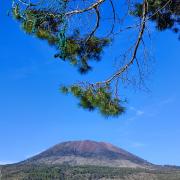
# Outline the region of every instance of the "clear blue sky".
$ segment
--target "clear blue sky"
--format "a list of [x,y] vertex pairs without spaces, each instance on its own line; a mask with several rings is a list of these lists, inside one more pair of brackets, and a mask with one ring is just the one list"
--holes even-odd
[[[180,47],[176,36],[170,32],[158,33],[154,34],[153,42],[154,46],[154,54],[156,58],[155,70],[148,83],[151,91],[149,94],[141,91],[131,91],[127,90],[126,94],[128,98],[127,113],[119,118],[113,119],[106,119],[96,112],[91,113],[78,108],[76,101],[73,97],[60,94],[58,90],[60,84],[64,82],[70,83],[79,79],[78,72],[67,64],[54,59],[53,56],[54,50],[45,43],[34,38],[26,35],[20,30],[19,25],[6,15],[11,2],[5,1],[1,2],[0,20],[1,24],[0,33],[0,50],[1,54],[0,59],[0,163],[17,162],[40,152],[53,145],[62,141],[85,139],[90,139],[100,141],[107,141],[123,148],[153,163],[162,164],[173,164],[180,165],[180,99],[180,73],[179,69],[180,65],[179,57]],[[88,78],[96,79],[96,75],[101,79],[105,78],[107,74],[103,73],[109,64],[110,54],[105,54],[104,62],[97,65],[93,72],[83,78]],[[113,49],[114,52],[119,49]]]

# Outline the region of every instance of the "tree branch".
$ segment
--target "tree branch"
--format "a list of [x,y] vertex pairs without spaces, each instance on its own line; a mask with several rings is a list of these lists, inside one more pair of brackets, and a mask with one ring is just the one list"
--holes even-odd
[[71,16],[71,15],[83,13],[91,10],[95,8],[104,2],[106,1],[104,0],[99,0],[90,6],[84,9],[75,10],[65,13],[65,16]]
[[118,77],[128,69],[133,63],[136,58],[137,52],[140,45],[140,43],[142,39],[146,24],[147,10],[147,0],[144,0],[143,7],[143,13],[141,22],[140,31],[136,42],[135,45],[132,56],[130,60],[125,66],[120,69],[113,75],[108,79],[107,80],[102,82],[98,82],[97,84],[105,83],[108,84],[113,80]]
[[97,30],[99,26],[100,22],[100,13],[98,7],[93,8],[95,9],[96,15],[96,24],[93,30],[89,35],[86,41],[87,42],[94,34]]

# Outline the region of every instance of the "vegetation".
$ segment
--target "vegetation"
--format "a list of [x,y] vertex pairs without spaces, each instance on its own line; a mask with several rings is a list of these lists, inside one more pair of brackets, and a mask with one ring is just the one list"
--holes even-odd
[[[179,16],[180,14],[180,6],[179,1],[176,0],[171,2],[166,0],[148,0],[148,14],[150,18],[150,20],[154,21],[156,24],[156,28],[161,31],[168,29],[172,29],[175,33],[179,33],[179,28],[178,26],[180,22]],[[133,13],[135,15],[139,17],[142,16],[143,3],[138,3],[136,4],[135,5],[135,9]]]
[[95,166],[74,166],[74,167],[66,165],[53,166],[41,165],[22,165],[18,164],[20,165],[15,165],[3,166],[1,171],[2,173],[2,180],[53,180],[93,180],[104,179],[129,180],[129,179],[136,180],[144,179],[149,180],[179,180],[180,178],[180,170],[165,169],[153,170],[144,169],[122,168],[103,167]]
[[[149,28],[154,29],[153,25],[148,27],[148,22],[155,22],[155,30],[162,31],[170,29],[179,35],[180,15],[180,4],[179,0],[143,0],[138,2],[134,0],[119,2],[112,0],[92,0],[84,1],[52,0],[33,1],[19,0],[14,0],[12,7],[12,16],[21,24],[22,28],[27,34],[32,35],[38,38],[46,41],[58,51],[54,57],[70,63],[77,68],[80,73],[84,74],[92,70],[91,61],[101,61],[103,53],[106,47],[115,40],[119,40],[118,36],[123,35],[127,40],[125,47],[119,57],[119,64],[116,69],[117,69],[110,77],[103,81],[92,83],[93,82],[73,84],[71,87],[62,87],[61,91],[70,93],[79,99],[80,107],[90,110],[98,109],[100,113],[106,116],[120,116],[125,110],[122,99],[120,98],[119,91],[120,85],[125,84],[134,84],[138,86],[145,87],[144,80],[148,73],[147,68],[148,64],[145,58],[149,59],[145,53],[146,31],[149,38]],[[107,10],[108,7],[109,13],[105,13]],[[133,76],[129,75],[133,72]]]
[[63,86],[62,88],[61,86],[61,91],[64,93],[71,93],[80,100],[80,101],[79,105],[85,109],[87,109],[91,111],[97,109],[104,115],[107,116],[117,116],[124,112],[125,108],[121,106],[120,101],[117,97],[113,97],[112,94],[111,90],[109,86],[109,85],[102,86],[97,84],[96,86],[91,84],[88,84],[83,86],[77,85],[70,86],[69,88]]

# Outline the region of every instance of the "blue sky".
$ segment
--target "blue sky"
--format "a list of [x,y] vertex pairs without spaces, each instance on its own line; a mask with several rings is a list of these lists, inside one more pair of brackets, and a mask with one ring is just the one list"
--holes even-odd
[[[8,7],[11,5],[4,1],[1,4],[1,8],[0,16],[1,20],[0,37],[0,50],[1,54],[0,61],[0,164],[16,162],[25,159],[38,153],[57,143],[70,140],[89,139],[100,141],[106,141],[112,143],[125,149],[153,163],[162,164],[173,164],[180,165],[180,140],[180,121],[179,117],[180,109],[180,73],[179,69],[180,65],[179,56],[180,46],[176,36],[170,32],[156,33],[153,36],[154,55],[156,59],[154,66],[154,70],[148,83],[151,92],[147,93],[141,91],[137,91],[125,89],[124,94],[128,97],[127,112],[123,116],[113,119],[106,119],[96,112],[91,113],[78,108],[76,99],[70,96],[65,96],[59,93],[58,89],[60,84],[65,83],[71,83],[79,79],[80,77],[76,70],[71,67],[67,64],[53,58],[54,50],[45,43],[27,35],[20,30],[19,25],[7,16]],[[109,67],[111,54],[106,53],[103,61],[99,63],[93,72],[84,77],[84,79],[96,79],[96,75],[101,79],[107,77],[107,73],[103,72]],[[111,49],[116,52],[119,49]]]

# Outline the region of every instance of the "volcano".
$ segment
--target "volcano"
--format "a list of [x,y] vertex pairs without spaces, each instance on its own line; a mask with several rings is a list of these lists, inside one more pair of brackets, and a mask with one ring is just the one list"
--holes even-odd
[[85,141],[71,141],[65,142],[58,144],[39,154],[20,163],[31,164],[44,164],[51,165],[66,164],[74,166],[81,165],[93,165],[100,166],[121,167],[130,167],[134,168],[141,167],[148,167],[152,165],[152,164],[143,159],[124,150],[109,143],[103,142],[99,142],[87,140],[83,140]]

